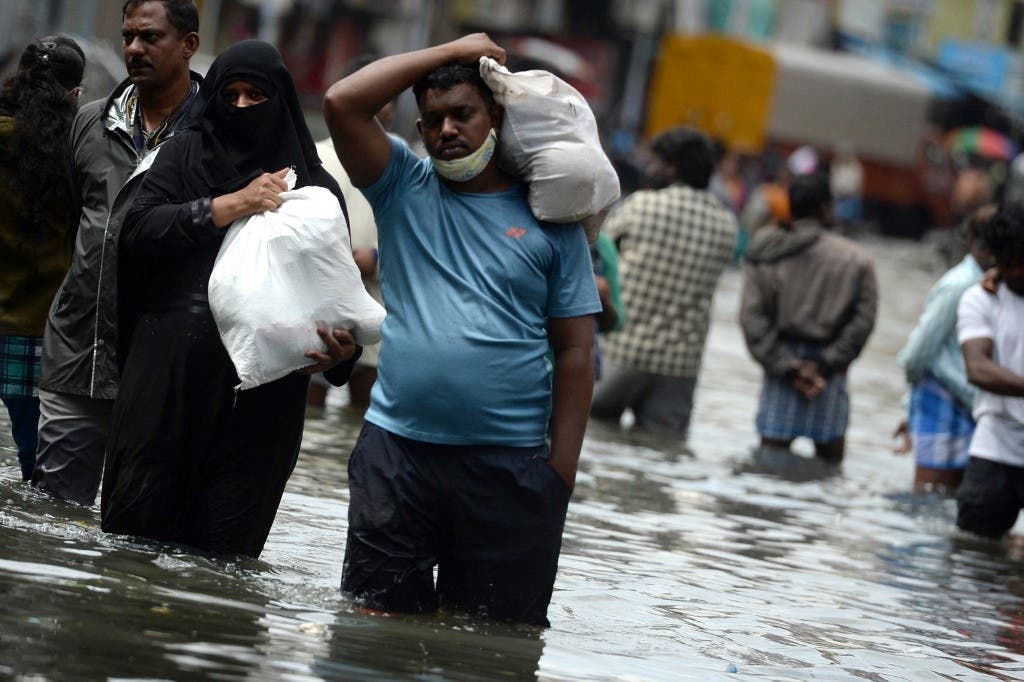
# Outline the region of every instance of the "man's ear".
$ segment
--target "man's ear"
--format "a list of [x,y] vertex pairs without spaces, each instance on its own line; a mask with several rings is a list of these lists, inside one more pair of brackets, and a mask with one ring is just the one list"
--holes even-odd
[[185,59],[191,59],[198,51],[200,43],[200,39],[198,33],[194,32],[190,32],[183,37],[182,41],[184,46],[183,52]]
[[422,123],[422,119],[418,118],[416,121],[416,128],[418,133],[422,138],[423,132]]

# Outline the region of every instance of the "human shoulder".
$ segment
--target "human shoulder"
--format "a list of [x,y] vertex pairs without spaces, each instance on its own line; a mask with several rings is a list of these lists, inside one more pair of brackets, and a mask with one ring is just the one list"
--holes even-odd
[[81,106],[78,111],[75,118],[73,128],[76,130],[82,130],[96,125],[101,124],[106,109],[107,99],[96,99]]
[[994,339],[996,335],[995,323],[999,303],[996,295],[991,294],[984,290],[979,283],[969,288],[960,299],[957,310],[957,337],[960,344],[973,339]]
[[845,261],[850,262],[860,267],[873,268],[873,260],[865,248],[852,240],[829,230],[824,230],[820,244],[827,247],[834,255],[840,257]]
[[404,140],[394,135],[389,135],[390,149],[388,162],[381,176],[369,186],[359,188],[376,210],[381,211],[407,201],[416,200],[409,194],[398,189],[414,186],[439,191],[439,185],[432,170],[427,162],[416,155]]
[[946,271],[933,286],[928,297],[949,296],[954,296],[958,298],[973,285],[979,282],[982,274],[980,267],[972,260],[965,260]]
[[968,288],[959,299],[958,314],[961,320],[971,317],[988,315],[998,307],[999,303],[999,298],[998,294],[992,294],[987,291],[978,283]]

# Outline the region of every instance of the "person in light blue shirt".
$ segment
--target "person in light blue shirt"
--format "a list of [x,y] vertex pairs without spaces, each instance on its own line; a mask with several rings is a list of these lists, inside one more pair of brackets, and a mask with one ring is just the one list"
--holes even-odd
[[979,234],[996,213],[995,205],[986,205],[976,210],[967,221],[965,238],[969,252],[960,263],[945,273],[929,292],[921,317],[897,359],[911,387],[909,402],[908,417],[895,431],[904,441],[898,452],[914,451],[916,463],[914,485],[918,492],[953,493],[959,485],[969,458],[968,449],[975,424],[971,413],[976,389],[968,382],[965,364],[956,333],[958,303],[963,293],[980,280],[985,270],[994,263]]
[[[547,625],[546,610],[551,597],[567,504],[573,485],[594,383],[593,316],[602,310],[583,227],[539,223],[530,212],[526,185],[501,170],[494,155],[503,115],[475,66],[482,55],[504,62],[504,50],[480,33],[446,44],[378,60],[331,86],[325,98],[325,115],[339,159],[372,206],[377,224],[382,293],[388,312],[370,406],[349,463],[349,524],[341,588],[366,609],[423,614],[443,605],[497,619]],[[401,141],[387,136],[373,114],[411,85],[422,115],[417,124],[429,157],[421,160]]]

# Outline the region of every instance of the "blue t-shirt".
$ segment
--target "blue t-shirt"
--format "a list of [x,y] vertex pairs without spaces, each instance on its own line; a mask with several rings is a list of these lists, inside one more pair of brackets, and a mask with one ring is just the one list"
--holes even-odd
[[362,191],[373,208],[378,230],[382,293],[387,312],[375,383],[366,420],[403,437],[427,442],[449,444],[497,444],[526,447],[543,443],[550,413],[552,369],[547,359],[547,319],[595,314],[601,309],[584,232],[581,227],[538,223],[529,210],[526,184],[496,193],[471,194],[454,191],[441,184],[428,159],[419,159],[403,142],[392,137],[389,163],[382,177]]

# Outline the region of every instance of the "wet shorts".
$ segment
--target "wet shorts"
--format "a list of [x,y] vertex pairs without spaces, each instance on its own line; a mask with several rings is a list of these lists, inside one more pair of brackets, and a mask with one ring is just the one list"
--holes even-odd
[[[366,421],[348,463],[350,497],[348,533],[341,588],[362,606],[383,611],[418,613],[435,611],[439,605],[496,619],[547,625],[546,612],[553,588],[569,494],[567,486],[549,464],[546,444],[528,448],[494,446],[457,446],[426,443],[403,438]],[[432,571],[437,565],[436,588]]]
[[969,461],[961,484],[956,495],[958,506],[957,524],[959,528],[985,537],[998,538],[1010,530],[1015,524],[1020,510],[1024,505],[1024,468],[990,460],[972,456]]
[[910,397],[909,424],[917,467],[944,470],[963,470],[969,458],[968,451],[975,424],[970,412],[960,405],[949,391],[932,376],[928,375],[913,386]]

